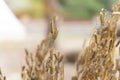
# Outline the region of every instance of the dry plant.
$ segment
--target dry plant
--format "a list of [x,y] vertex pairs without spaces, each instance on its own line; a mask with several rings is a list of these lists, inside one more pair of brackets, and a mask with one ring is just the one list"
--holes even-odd
[[120,70],[120,60],[115,60],[114,56],[115,54],[115,47],[117,47],[118,46],[120,42],[119,42],[115,45],[116,40],[117,36],[116,37],[117,29],[117,23],[119,19],[119,14],[114,14],[115,12],[119,12],[120,10],[120,0],[118,3],[113,5],[112,10],[109,15],[108,14],[106,18],[106,11],[104,8],[100,13],[100,19],[101,23],[100,30],[95,29],[90,40],[88,47],[82,50],[82,52],[79,57],[77,61],[76,68],[77,73],[75,74],[77,75],[72,78],[74,80],[120,80],[120,75],[119,78],[117,75]]
[[40,45],[38,45],[37,49],[35,54],[29,53],[28,50],[25,50],[26,54],[26,63],[28,65],[23,67],[21,77],[22,75],[22,80],[64,80],[64,72],[63,57],[60,53],[60,52],[55,51],[54,42],[58,34],[58,32],[56,22],[56,17],[55,17],[51,20],[50,25],[50,33],[48,37],[42,41]]
[[[109,15],[106,16],[106,13],[107,14],[105,9],[102,9],[100,13],[100,19],[101,25],[100,30],[95,29],[91,37],[88,47],[83,49],[81,53],[78,58],[76,66],[76,74],[73,78],[72,76],[72,80],[120,80],[120,59],[115,59],[115,49],[120,43],[120,41],[119,40],[116,44],[117,35],[116,37],[117,31],[117,23],[119,19],[120,4],[120,0],[119,0],[117,4],[114,4],[111,11]],[[64,69],[63,56],[62,56],[59,51],[58,53],[55,49],[54,43],[57,37],[58,33],[56,22],[56,17],[55,17],[51,20],[50,25],[50,33],[47,38],[42,41],[40,45],[37,46],[37,49],[35,53],[34,54],[29,52],[27,49],[25,49],[26,57],[25,56],[26,62],[26,66],[23,66],[21,75],[22,79],[23,80],[64,80]],[[6,80],[6,76],[5,78],[0,71],[0,80]],[[119,49],[119,55],[120,53],[120,47]]]
[[6,80],[6,77],[4,76],[3,75],[0,69],[0,80]]

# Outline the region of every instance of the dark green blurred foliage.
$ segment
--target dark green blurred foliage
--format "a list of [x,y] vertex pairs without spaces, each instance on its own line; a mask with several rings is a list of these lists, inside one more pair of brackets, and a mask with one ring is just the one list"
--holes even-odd
[[[114,1],[118,1],[117,0],[52,0],[50,1],[54,1],[49,4],[51,5],[51,3],[53,3],[52,5],[60,4],[59,5],[59,9],[57,10],[61,10],[57,12],[60,12],[65,18],[72,19],[89,19],[93,17],[99,13],[101,9],[101,8],[105,8],[109,10],[110,10],[111,5]],[[41,18],[45,17],[45,13],[46,7],[45,7],[46,5],[44,4],[45,0],[12,0],[17,3],[19,2],[17,1],[25,3],[24,4],[24,5],[21,10],[19,7],[19,9],[16,7],[15,11],[18,16],[20,15],[20,16],[25,14],[29,15],[34,18]],[[11,2],[9,0],[7,1]],[[55,3],[53,2],[55,1]]]
[[101,8],[105,8],[109,10],[110,10],[112,2],[114,1],[112,0],[58,0],[61,6],[61,8],[65,17],[67,18],[78,19],[87,19],[91,18],[100,12]]

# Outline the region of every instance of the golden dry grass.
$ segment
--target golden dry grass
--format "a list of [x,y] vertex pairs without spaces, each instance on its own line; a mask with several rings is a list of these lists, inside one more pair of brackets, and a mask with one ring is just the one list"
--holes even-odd
[[[118,13],[119,13],[120,9],[120,0],[119,0],[117,4],[114,4],[110,13],[106,18],[106,10],[104,9],[101,10],[100,14],[100,18],[101,26],[99,30],[95,29],[92,35],[88,46],[83,48],[81,54],[80,54],[76,63],[76,71],[75,76],[72,77],[72,80],[120,80],[120,60],[114,58],[115,54],[115,49],[120,43],[120,41],[119,40],[116,44],[117,35],[116,37],[117,31],[117,23],[119,19],[119,14],[115,14]],[[64,66],[63,55],[60,54],[60,52],[56,51],[54,43],[57,37],[58,33],[56,21],[56,17],[55,17],[51,20],[50,25],[50,33],[47,38],[42,41],[41,44],[38,45],[37,48],[36,52],[34,54],[29,52],[26,48],[25,50],[26,56],[25,61],[26,59],[26,66],[23,66],[21,75],[22,79],[23,80],[64,80]],[[6,79],[2,74],[0,70],[0,72],[0,80],[6,80]],[[116,76],[117,74],[118,72],[118,76]],[[119,50],[120,52],[120,47]]]
[[56,17],[55,17],[51,20],[50,24],[51,28],[49,36],[45,39],[44,39],[40,45],[38,45],[36,52],[34,55],[30,53],[26,50],[25,49],[26,55],[26,62],[27,66],[24,66],[22,70],[22,79],[25,80],[64,80],[64,71],[63,58],[64,57],[60,54],[61,53],[56,51],[54,46],[54,42],[58,34],[58,32],[56,22]]
[[97,31],[96,28],[93,33],[88,47],[82,50],[82,52],[79,57],[77,61],[76,72],[77,70],[76,76],[72,79],[75,80],[118,80],[120,79],[120,75],[119,77],[116,76],[118,71],[119,72],[120,72],[119,67],[120,67],[119,62],[120,64],[120,60],[113,61],[116,59],[114,59],[115,51],[115,47],[119,45],[119,41],[117,44],[115,44],[117,36],[116,37],[117,31],[117,23],[119,19],[119,14],[113,14],[113,12],[119,12],[120,10],[120,0],[118,3],[113,5],[112,10],[110,13],[110,15],[107,15],[109,17],[106,17],[106,11],[105,9],[102,9],[100,13],[100,17],[101,25],[100,30]]

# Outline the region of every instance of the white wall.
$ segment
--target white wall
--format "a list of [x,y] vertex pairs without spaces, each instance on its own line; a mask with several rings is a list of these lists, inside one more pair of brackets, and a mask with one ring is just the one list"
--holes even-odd
[[6,4],[3,0],[0,0],[0,41],[13,40],[20,40],[24,39],[26,35],[26,31],[24,26],[20,23],[14,15]]

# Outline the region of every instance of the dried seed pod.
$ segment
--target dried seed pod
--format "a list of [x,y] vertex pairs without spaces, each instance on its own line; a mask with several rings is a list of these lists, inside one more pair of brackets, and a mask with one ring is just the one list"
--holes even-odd
[[102,26],[105,22],[105,21],[104,17],[105,15],[104,11],[106,10],[102,9],[100,13],[100,19]]
[[117,48],[120,43],[120,40],[119,40],[116,45]]

